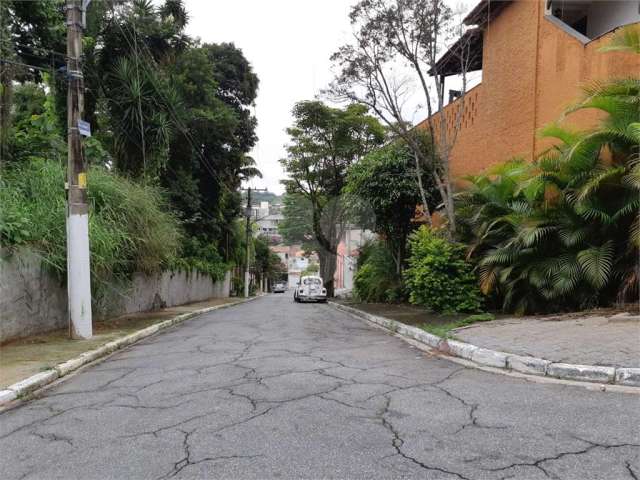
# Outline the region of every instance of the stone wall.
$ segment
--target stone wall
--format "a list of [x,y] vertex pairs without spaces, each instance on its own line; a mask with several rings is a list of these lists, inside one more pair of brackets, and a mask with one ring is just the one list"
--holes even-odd
[[[5,252],[0,252],[0,343],[13,339],[68,327],[66,284],[47,271],[39,256],[26,249],[16,254],[10,255]],[[151,275],[136,273],[129,283],[117,285],[107,285],[102,289],[101,294],[94,297],[93,318],[97,320],[205,300],[229,296],[231,275],[227,273],[224,280],[216,282],[210,277],[196,272],[166,271]]]

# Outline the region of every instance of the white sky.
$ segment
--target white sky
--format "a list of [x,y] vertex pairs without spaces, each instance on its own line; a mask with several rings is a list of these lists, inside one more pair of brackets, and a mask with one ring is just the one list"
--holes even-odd
[[[284,156],[284,146],[288,140],[285,130],[292,123],[291,110],[296,101],[312,99],[332,80],[330,56],[338,47],[349,40],[351,31],[348,16],[353,0],[237,0],[224,2],[208,0],[185,0],[185,5],[190,16],[187,33],[206,42],[232,42],[241,49],[260,79],[255,111],[258,121],[257,133],[259,141],[251,154],[256,161],[265,178],[252,180],[251,187],[266,187],[271,191],[281,194],[283,189],[279,182],[285,175],[277,161]],[[468,7],[473,6],[479,0],[452,0],[452,5],[463,4]]]

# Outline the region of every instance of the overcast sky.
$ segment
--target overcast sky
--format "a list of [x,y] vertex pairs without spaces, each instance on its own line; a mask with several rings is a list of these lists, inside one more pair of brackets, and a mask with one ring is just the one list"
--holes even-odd
[[[205,42],[232,42],[243,51],[260,80],[259,91],[255,111],[258,121],[257,133],[260,140],[252,153],[265,178],[251,181],[253,187],[266,187],[277,193],[283,192],[279,182],[285,175],[277,161],[284,156],[284,146],[288,140],[285,130],[291,123],[291,109],[295,102],[314,98],[332,79],[329,57],[342,44],[349,40],[351,31],[347,14],[355,0],[236,0],[230,1],[184,0],[191,19],[186,31],[191,35],[200,38]],[[455,4],[474,5],[478,0],[456,0]]]

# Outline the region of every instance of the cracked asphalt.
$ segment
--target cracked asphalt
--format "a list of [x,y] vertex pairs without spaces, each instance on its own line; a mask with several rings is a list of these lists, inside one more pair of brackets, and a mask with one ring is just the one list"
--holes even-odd
[[640,395],[592,391],[579,387],[537,383],[471,369],[416,349],[399,339],[325,305],[294,304],[289,294],[267,296],[246,304],[206,314],[146,340],[44,392],[41,397],[0,414],[0,470],[2,479],[40,479],[335,478],[351,479],[392,478],[445,479],[640,479]]

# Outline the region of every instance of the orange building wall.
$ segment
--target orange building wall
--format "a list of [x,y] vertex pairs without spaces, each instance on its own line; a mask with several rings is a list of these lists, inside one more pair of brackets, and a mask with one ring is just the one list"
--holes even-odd
[[[605,80],[633,76],[640,77],[640,55],[621,52],[600,52],[599,49],[609,44],[612,37],[611,32],[585,45],[569,34],[542,17],[540,22],[539,53],[538,58],[536,108],[537,112],[536,125],[538,129],[560,118],[564,110],[584,95],[580,87],[596,80]],[[595,110],[591,109],[573,113],[566,117],[562,123],[580,129],[593,128],[602,114]],[[538,154],[550,145],[550,140],[536,138],[535,150]]]
[[[542,1],[520,0],[509,5],[493,20],[484,33],[482,83],[465,94],[465,107],[460,130],[451,155],[451,171],[454,178],[477,173],[490,166],[517,156],[532,160],[534,152],[539,153],[550,144],[536,136],[538,129],[550,122],[558,119],[567,106],[580,97],[580,85],[592,80],[634,75],[640,73],[640,61],[637,55],[596,51],[610,40],[611,33],[585,45],[545,18]],[[580,128],[592,126],[597,118],[596,113],[584,111],[570,116],[565,122]],[[456,101],[444,108],[444,113],[448,130],[452,129],[461,101]],[[440,122],[438,113],[432,119],[437,141]],[[420,125],[426,128],[426,121]]]

